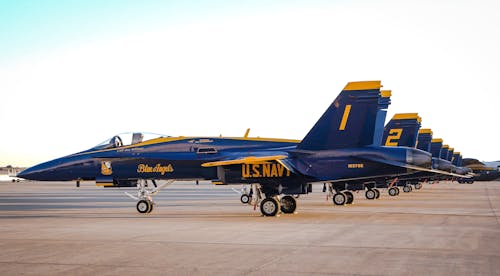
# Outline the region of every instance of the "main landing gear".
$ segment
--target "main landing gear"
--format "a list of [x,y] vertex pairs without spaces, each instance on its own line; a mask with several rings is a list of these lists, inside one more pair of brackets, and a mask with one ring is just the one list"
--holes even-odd
[[367,189],[365,193],[365,197],[370,200],[378,199],[380,196],[380,191],[378,189],[374,188],[369,188],[371,189]]
[[[258,205],[260,206],[260,210],[263,216],[275,216],[281,211],[282,213],[289,214],[295,213],[297,206],[297,201],[294,197],[290,195],[286,195],[280,198],[278,195],[274,196],[267,196],[263,193],[260,184],[252,184],[251,189],[250,204],[255,207]],[[242,197],[249,194],[242,194]]]
[[328,193],[327,198],[331,197],[334,204],[339,206],[352,204],[354,199],[353,193],[350,191],[346,190],[344,191],[336,190],[331,183],[327,183],[326,185]]
[[400,191],[398,187],[392,187],[388,189],[388,194],[391,196],[395,196],[399,195]]
[[169,180],[165,183],[159,186],[158,187],[156,183],[153,179],[152,181],[154,188],[148,190],[147,180],[139,179],[137,183],[138,192],[136,196],[130,194],[125,192],[126,195],[133,199],[137,200],[136,208],[139,213],[143,214],[152,212],[154,207],[155,203],[152,199],[152,196],[157,194],[160,190],[172,184],[175,180]]

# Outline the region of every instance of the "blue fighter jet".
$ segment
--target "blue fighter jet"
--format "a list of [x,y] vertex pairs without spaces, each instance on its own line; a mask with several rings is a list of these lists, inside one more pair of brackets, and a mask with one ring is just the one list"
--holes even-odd
[[[435,143],[442,142],[442,139],[432,139],[432,130],[428,129],[420,129],[421,117],[416,113],[405,113],[401,114],[396,114],[386,126],[384,136],[385,146],[399,146],[416,147],[418,143],[418,148],[431,153],[431,140]],[[437,153],[437,145],[434,150],[433,165],[433,172],[419,172],[414,174],[400,177],[394,185],[396,190],[398,186],[403,187],[403,192],[408,192],[412,191],[412,184],[417,190],[422,187],[422,182],[432,181],[441,179],[454,178],[466,179],[471,177],[464,168],[460,168],[448,162],[451,158],[453,150],[446,145]],[[389,194],[393,196],[399,193],[389,188]],[[443,152],[446,156],[440,154]],[[441,158],[438,158],[438,153]]]
[[[381,142],[386,111],[390,101],[390,93],[380,91],[381,81],[349,82],[305,137],[302,141],[245,137],[241,138],[206,137],[160,137],[144,141],[140,134],[135,134],[130,144],[124,144],[120,136],[116,136],[96,147],[37,165],[21,172],[18,176],[27,179],[43,181],[66,181],[93,180],[97,183],[112,185],[119,183],[137,183],[138,191],[137,196],[128,195],[137,200],[136,208],[141,213],[150,213],[155,205],[151,197],[173,181],[187,179],[203,179],[226,184],[251,184],[254,204],[260,206],[260,210],[264,216],[275,216],[280,210],[284,213],[294,213],[297,207],[296,199],[290,195],[305,194],[311,191],[311,183],[320,182],[333,182],[359,180],[377,177],[395,177],[419,171],[431,171],[431,154],[414,148],[406,147],[381,147]],[[146,182],[155,180],[169,180],[156,188],[147,187]]]

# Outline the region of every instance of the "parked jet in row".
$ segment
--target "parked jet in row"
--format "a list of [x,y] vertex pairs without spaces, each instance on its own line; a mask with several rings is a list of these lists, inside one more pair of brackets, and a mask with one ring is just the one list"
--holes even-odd
[[[129,195],[137,200],[136,208],[141,213],[147,213],[152,211],[154,204],[152,196],[173,181],[184,179],[205,179],[228,184],[251,183],[254,194],[253,198],[264,216],[275,216],[280,210],[284,213],[294,213],[298,204],[292,194],[305,194],[311,191],[311,183],[318,182],[338,183],[346,181],[380,178],[392,178],[421,171],[431,171],[431,155],[424,151],[409,147],[383,147],[381,143],[386,110],[390,102],[390,93],[380,91],[381,81],[349,82],[300,143],[292,140],[255,138],[189,137],[161,137],[144,141],[138,133],[129,145],[125,145],[119,136],[115,136],[106,142],[93,148],[40,164],[22,171],[18,176],[27,179],[45,181],[61,181],[94,180],[98,183],[137,183],[138,189],[137,196]],[[161,186],[151,189],[145,185],[148,180],[170,180]]]

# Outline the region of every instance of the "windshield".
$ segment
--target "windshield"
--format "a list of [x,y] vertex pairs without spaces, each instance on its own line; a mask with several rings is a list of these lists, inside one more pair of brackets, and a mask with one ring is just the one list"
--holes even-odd
[[165,137],[171,137],[166,135],[160,134],[150,133],[131,132],[127,133],[122,133],[114,136],[100,143],[91,149],[96,150],[101,149],[116,148],[135,144],[154,139]]

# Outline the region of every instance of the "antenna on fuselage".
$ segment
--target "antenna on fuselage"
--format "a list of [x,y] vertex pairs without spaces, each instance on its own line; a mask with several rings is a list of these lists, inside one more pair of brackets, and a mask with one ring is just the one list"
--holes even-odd
[[248,138],[249,132],[250,132],[250,128],[247,128],[246,132],[245,133],[243,138]]

